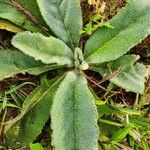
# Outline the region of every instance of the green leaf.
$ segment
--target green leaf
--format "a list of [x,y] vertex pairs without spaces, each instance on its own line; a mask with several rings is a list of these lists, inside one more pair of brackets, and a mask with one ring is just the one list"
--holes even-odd
[[116,126],[121,127],[122,125],[123,124],[119,123],[109,120],[101,119],[97,120],[101,123],[101,122],[105,124]]
[[149,127],[150,125],[150,118],[141,118],[137,117],[139,118],[135,117],[137,118],[130,118],[130,122],[135,125],[135,126],[144,128],[145,127]]
[[55,34],[55,35],[66,43],[68,43],[72,46],[74,45],[76,48],[79,41],[80,36],[80,32],[82,29],[82,18],[80,4],[80,0],[37,0],[37,2],[38,4],[42,15],[47,24],[50,28]]
[[35,32],[39,32],[44,34],[43,30],[40,28],[42,27],[40,27],[30,19],[30,17],[26,15],[23,11],[19,10],[18,9],[17,5],[15,6],[12,2],[14,1],[8,0],[0,0],[0,18],[5,19],[19,26],[24,29]]
[[97,68],[99,67],[90,67],[92,68],[90,69],[98,72],[102,75],[106,77],[113,83],[127,90],[127,91],[131,91],[136,93],[140,93],[143,94],[144,92],[145,87],[144,82],[145,82],[145,78],[148,74],[148,69],[142,64],[135,64],[134,66],[135,61],[140,57],[133,55],[125,55],[116,60],[109,63],[107,67],[107,65],[102,65],[104,66]]
[[148,19],[150,16],[150,0],[132,0],[131,2],[127,4],[127,6],[122,9],[113,19],[109,21],[110,25],[114,27],[113,28],[101,27],[103,28],[98,28],[95,32],[90,38],[87,42],[85,49],[85,60],[89,63],[100,63],[107,62],[111,60],[114,60],[126,53],[134,46],[140,42],[150,34],[150,19]]
[[0,0],[1,3],[4,3],[9,4],[10,0]]
[[125,128],[121,129],[114,134],[111,139],[111,143],[115,143],[119,142],[126,137],[126,136],[130,131],[132,128],[131,126],[126,126],[128,127],[123,127]]
[[44,27],[46,26],[47,27],[45,22],[42,17],[38,6],[36,0],[16,0],[16,1],[21,7],[25,8],[25,10],[29,12],[29,15],[30,13],[33,17],[34,19],[35,17],[36,21],[38,21],[38,23]]
[[115,107],[114,105],[114,109],[118,110],[118,112],[122,113],[128,115],[126,114],[131,115],[136,115],[140,116],[141,115],[141,111],[137,110],[135,110],[127,108],[123,108]]
[[38,33],[33,33],[26,31],[27,32],[19,33],[13,37],[12,42],[13,46],[14,46],[26,54],[33,57],[37,60],[41,60],[43,63],[48,64],[66,65],[71,65],[73,60],[73,54],[69,47],[64,43],[60,40],[51,36],[50,37],[46,37]]
[[[12,120],[8,121],[5,127],[5,131],[8,144],[9,145],[12,147],[17,148],[23,146],[27,146],[35,140],[36,138],[40,133],[43,128],[49,117],[49,114],[52,103],[53,97],[60,83],[64,77],[64,75],[61,75],[49,81],[47,85],[47,82],[46,82],[36,88],[25,100],[23,106],[21,110],[21,114],[17,117]],[[19,130],[16,129],[18,128]],[[15,146],[14,144],[15,142]]]
[[98,105],[97,108],[99,116],[100,119],[102,117],[100,116],[107,115],[107,116],[113,114],[114,112],[114,110],[110,107],[108,106],[110,105],[105,104],[103,105]]
[[[12,107],[19,108],[19,107],[13,104],[9,103],[8,104],[7,102],[6,107]],[[2,105],[0,102],[0,111],[1,111],[3,103]]]
[[0,20],[0,29],[4,29],[8,31],[14,32],[15,33],[23,31],[21,28],[8,21],[1,19]]
[[143,94],[145,89],[145,78],[147,75],[147,71],[146,67],[142,64],[136,64],[136,65],[132,67],[128,70],[124,71],[121,73],[112,78],[110,81],[119,86],[127,90],[127,91],[131,91],[137,93]]
[[30,149],[33,150],[44,150],[44,149],[40,143],[36,143],[34,144],[30,144]]
[[6,94],[3,98],[2,107],[3,110],[6,108],[8,100]]
[[47,65],[47,66],[43,64],[43,63],[39,61],[35,61],[32,57],[30,57],[19,51],[14,50],[10,50],[9,49],[5,50],[0,50],[0,81],[6,78],[12,77],[17,74],[19,73],[23,73],[23,74],[27,72],[34,75],[37,75],[49,70],[54,69],[59,67],[55,65]]
[[68,72],[68,73],[63,81],[60,85],[53,100],[54,102],[52,106],[51,117],[52,121],[52,125],[51,125],[53,132],[53,145],[56,150],[60,150],[58,149],[65,150],[70,150],[75,149],[86,150],[88,147],[88,150],[92,150],[97,149],[98,129],[97,124],[97,120],[96,116],[97,116],[96,108],[94,102],[94,98],[87,86],[87,82],[85,78],[83,76],[75,74],[75,72]]
[[150,148],[149,143],[146,139],[142,139],[142,145],[144,150],[149,150]]

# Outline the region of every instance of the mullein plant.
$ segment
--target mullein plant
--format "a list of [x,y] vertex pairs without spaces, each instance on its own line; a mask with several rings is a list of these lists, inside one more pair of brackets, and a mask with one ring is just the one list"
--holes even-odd
[[[34,75],[39,75],[51,70],[59,70],[55,78],[50,80],[46,79],[42,81],[40,85],[26,98],[21,109],[21,113],[15,118],[6,122],[4,131],[5,135],[5,144],[12,148],[19,148],[25,146],[29,146],[37,137],[40,133],[48,119],[51,118],[50,128],[52,129],[52,145],[55,150],[96,150],[98,146],[99,131],[97,123],[98,116],[95,101],[95,97],[89,88],[84,70],[91,70],[99,73],[104,77],[112,77],[107,79],[112,83],[126,90],[141,94],[144,94],[144,87],[145,77],[148,76],[148,68],[142,64],[136,63],[140,56],[127,53],[130,49],[139,43],[150,34],[150,0],[132,0],[113,18],[108,22],[112,28],[104,26],[97,28],[86,42],[84,49],[81,49],[80,36],[82,28],[82,17],[80,5],[80,0],[35,0],[31,1],[11,0],[0,0],[0,18],[9,21],[22,30],[29,30],[15,34],[11,42],[14,48],[0,51],[0,80],[11,77],[19,73],[28,73]],[[38,21],[30,15],[32,14],[40,19]],[[31,14],[27,13],[28,7]],[[112,72],[118,72],[112,76]]]

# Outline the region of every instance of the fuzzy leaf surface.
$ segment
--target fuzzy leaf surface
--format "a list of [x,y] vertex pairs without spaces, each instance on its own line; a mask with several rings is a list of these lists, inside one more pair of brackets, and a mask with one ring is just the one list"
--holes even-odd
[[101,27],[103,28],[98,28],[95,32],[86,43],[85,54],[86,61],[89,63],[101,63],[106,62],[117,59],[118,58],[129,51],[131,48],[140,42],[150,34],[150,19],[147,18],[150,18],[150,0],[130,0],[132,1],[127,4],[127,6],[122,9],[113,19],[109,21],[110,25],[114,27],[113,28]]
[[5,19],[19,26],[24,29],[34,32],[39,32],[44,34],[43,30],[35,23],[30,19],[29,18],[24,12],[23,14],[23,11],[18,10],[18,8],[16,5],[15,7],[11,0],[0,0],[0,18]]
[[103,66],[97,67],[91,67],[91,71],[92,70],[99,72],[102,76],[108,77],[109,80],[113,83],[127,90],[127,91],[131,91],[136,93],[140,93],[142,94],[144,93],[145,85],[144,86],[145,81],[145,77],[148,76],[148,69],[142,64],[134,64],[139,58],[139,56],[133,55],[127,55],[123,56],[114,61],[113,61],[106,65],[105,63]]
[[[6,127],[5,127],[7,131],[6,133],[7,141],[10,146],[14,148],[19,148],[25,146],[27,146],[34,141],[41,132],[41,131],[43,128],[49,117],[49,114],[52,103],[53,97],[58,87],[64,76],[62,75],[63,76],[59,76],[47,82],[42,83],[42,84],[35,89],[25,100],[23,106],[21,110],[21,114],[16,118],[12,120],[9,121]],[[15,129],[18,128],[19,128],[19,130]],[[16,144],[17,142],[18,144],[18,145]]]
[[79,43],[80,34],[79,34],[82,28],[82,18],[80,5],[80,1],[78,0],[37,0],[37,2],[38,4],[42,15],[47,24],[50,28],[55,34],[55,35],[66,43],[69,43],[69,45],[77,47],[78,41]]
[[73,60],[73,54],[69,47],[63,42],[60,40],[51,36],[50,37],[46,37],[41,34],[37,33],[33,33],[26,31],[27,32],[19,33],[13,37],[12,42],[13,46],[20,50],[26,54],[33,57],[37,60],[41,60],[43,63],[48,64],[66,65],[66,64],[71,65]]
[[49,70],[57,68],[59,66],[51,65],[45,65],[40,61],[35,61],[35,59],[26,55],[23,53],[19,51],[15,50],[11,50],[7,49],[8,50],[0,50],[0,81],[6,78],[12,77],[17,74],[19,73],[23,73],[23,74],[27,72],[31,74],[36,75],[40,74]]
[[51,125],[53,132],[53,145],[56,150],[60,150],[58,149],[65,150],[73,150],[71,149],[86,150],[88,147],[88,150],[93,150],[97,149],[98,130],[97,123],[97,114],[96,107],[94,103],[94,98],[89,89],[88,88],[86,79],[83,76],[75,74],[75,72],[68,72],[68,73],[65,78],[60,85],[57,91],[53,101],[52,109],[51,113],[52,125]]

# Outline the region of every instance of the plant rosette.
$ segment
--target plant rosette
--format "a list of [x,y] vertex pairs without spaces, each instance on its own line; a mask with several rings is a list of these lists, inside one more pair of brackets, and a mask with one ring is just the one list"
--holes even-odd
[[[97,150],[98,144],[99,130],[97,124],[97,112],[94,95],[89,89],[84,70],[90,70],[98,72],[103,76],[109,76],[113,72],[119,72],[109,79],[109,81],[129,91],[137,93],[143,94],[145,78],[148,74],[148,70],[143,64],[135,63],[139,58],[139,56],[126,54],[132,47],[136,45],[144,39],[150,34],[150,5],[150,0],[133,0],[126,5],[116,16],[109,21],[111,28],[104,26],[97,28],[87,41],[84,50],[81,50],[79,45],[80,35],[82,28],[82,16],[79,0],[37,0],[35,2],[38,7],[43,18],[50,30],[55,36],[49,36],[43,35],[43,32],[37,33],[32,33],[33,30],[17,33],[12,40],[12,45],[18,50],[8,50],[0,51],[0,66],[1,64],[0,80],[13,76],[18,73],[24,73],[28,72],[29,74],[38,75],[47,71],[56,69],[60,69],[63,73],[55,78],[46,82],[44,82],[38,87],[26,98],[22,107],[20,115],[10,121],[6,122],[5,127],[6,142],[13,147],[29,146],[36,138],[40,133],[49,117],[51,118],[52,138],[52,144],[55,150],[70,150],[74,149],[83,150],[88,148],[88,150]],[[3,11],[0,11],[0,17],[7,20],[12,21],[12,18],[6,14],[2,16]],[[9,8],[8,3],[0,1]],[[17,20],[13,20],[15,24]]]

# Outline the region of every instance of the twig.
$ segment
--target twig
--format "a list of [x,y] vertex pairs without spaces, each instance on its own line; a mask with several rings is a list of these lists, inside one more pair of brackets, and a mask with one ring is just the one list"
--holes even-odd
[[[85,74],[84,74],[87,79],[93,83],[98,87],[106,91],[108,90],[102,86],[94,81],[91,77],[89,77]],[[117,94],[121,92],[111,91],[109,92]]]

